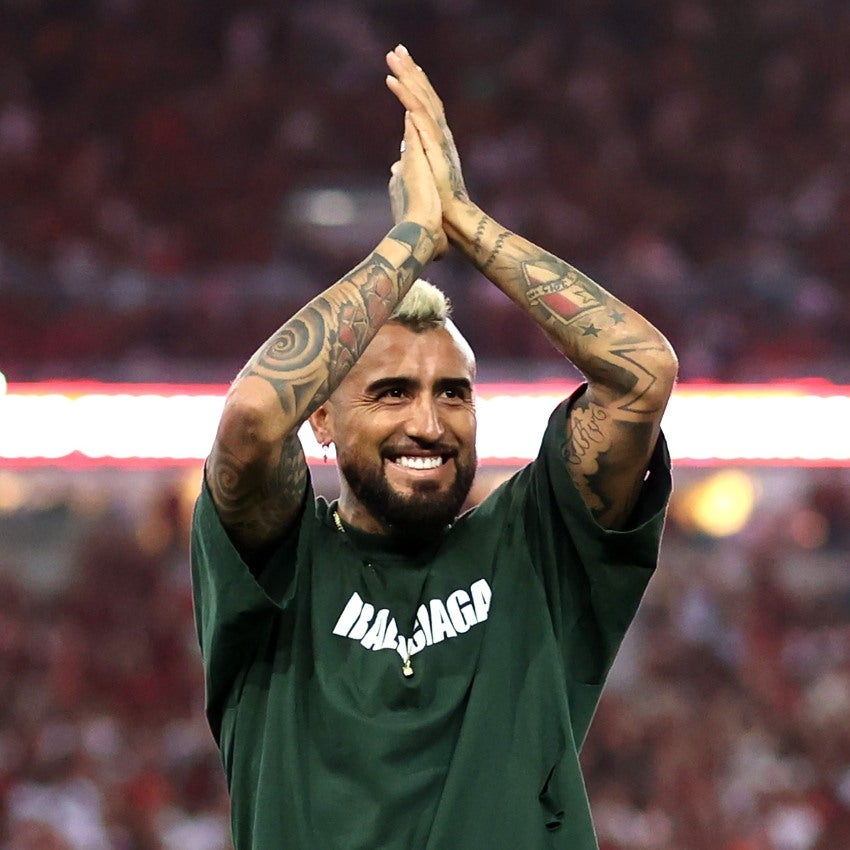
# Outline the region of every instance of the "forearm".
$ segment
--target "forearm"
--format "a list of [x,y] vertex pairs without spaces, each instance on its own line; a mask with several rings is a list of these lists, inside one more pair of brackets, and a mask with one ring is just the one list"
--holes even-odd
[[213,448],[206,464],[206,479],[223,524],[244,556],[262,563],[262,555],[278,539],[297,513],[306,487],[307,469],[297,431],[310,414],[330,396],[392,313],[433,253],[433,233],[418,224],[403,222],[395,226],[366,260],[305,306],[262,345],[237,376],[226,399]]
[[588,379],[588,389],[571,408],[567,423],[565,461],[585,501],[599,522],[611,528],[623,526],[635,505],[660,428],[661,419],[676,378],[677,360],[666,338],[645,319],[572,266],[498,224],[470,201],[461,173],[460,161],[441,101],[427,77],[401,45],[386,57],[392,74],[386,82],[410,115],[421,136],[440,197],[444,232],[454,246],[541,326],[551,341]]
[[449,239],[490,280],[540,325],[552,342],[587,378],[597,392],[617,398],[620,409],[648,413],[659,403],[666,403],[676,372],[675,356],[665,337],[647,320],[571,265],[500,225],[472,203],[458,204],[444,226]]
[[397,224],[364,261],[306,305],[265,341],[240,372],[230,389],[229,400],[255,409],[266,440],[275,441],[295,430],[332,394],[411,286],[431,257],[434,249],[433,233],[412,221]]

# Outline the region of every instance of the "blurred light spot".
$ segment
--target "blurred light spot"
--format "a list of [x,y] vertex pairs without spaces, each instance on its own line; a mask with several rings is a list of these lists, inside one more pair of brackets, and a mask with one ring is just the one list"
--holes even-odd
[[19,475],[4,472],[0,474],[0,512],[7,513],[13,513],[22,507],[26,502],[26,493],[23,481]]
[[751,516],[757,497],[757,487],[751,475],[739,470],[722,470],[697,483],[680,499],[678,507],[678,518],[685,526],[711,536],[722,537],[738,533],[745,527]]
[[355,203],[347,192],[335,189],[312,191],[307,197],[307,204],[305,212],[305,218],[312,223],[321,226],[344,226],[350,224],[354,219],[356,211]]

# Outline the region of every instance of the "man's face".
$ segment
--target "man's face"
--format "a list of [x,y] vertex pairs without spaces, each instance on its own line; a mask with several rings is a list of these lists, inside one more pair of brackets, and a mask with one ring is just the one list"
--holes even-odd
[[472,387],[474,363],[470,349],[446,328],[434,328],[417,333],[393,321],[383,327],[327,403],[327,427],[334,442],[342,479],[341,506],[345,518],[364,530],[378,533],[397,532],[421,538],[435,533],[454,520],[471,487],[477,464],[475,449],[476,422]]

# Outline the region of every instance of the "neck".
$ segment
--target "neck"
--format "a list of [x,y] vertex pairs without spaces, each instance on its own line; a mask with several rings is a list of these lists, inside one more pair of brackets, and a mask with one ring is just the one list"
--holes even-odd
[[451,523],[436,527],[421,523],[396,525],[381,521],[359,504],[359,510],[351,510],[341,496],[333,511],[333,519],[336,529],[344,534],[349,528],[354,532],[383,538],[391,545],[400,545],[406,548],[428,547],[440,540]]
[[339,537],[363,557],[371,560],[376,558],[383,563],[390,563],[393,559],[402,558],[405,566],[421,564],[430,559],[442,545],[445,529],[424,535],[391,527],[388,533],[371,533],[342,519],[338,507],[333,507],[331,514],[331,519]]
[[344,523],[364,533],[386,536],[393,535],[393,527],[380,521],[366,510],[364,506],[350,496],[347,498],[344,490],[340,496],[336,511]]

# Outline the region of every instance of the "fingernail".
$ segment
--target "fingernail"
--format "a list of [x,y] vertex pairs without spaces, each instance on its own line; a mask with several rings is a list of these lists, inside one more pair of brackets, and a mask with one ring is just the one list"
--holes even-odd
[[404,55],[409,55],[409,51],[408,50],[403,44],[399,43],[396,48],[398,52],[402,53]]

